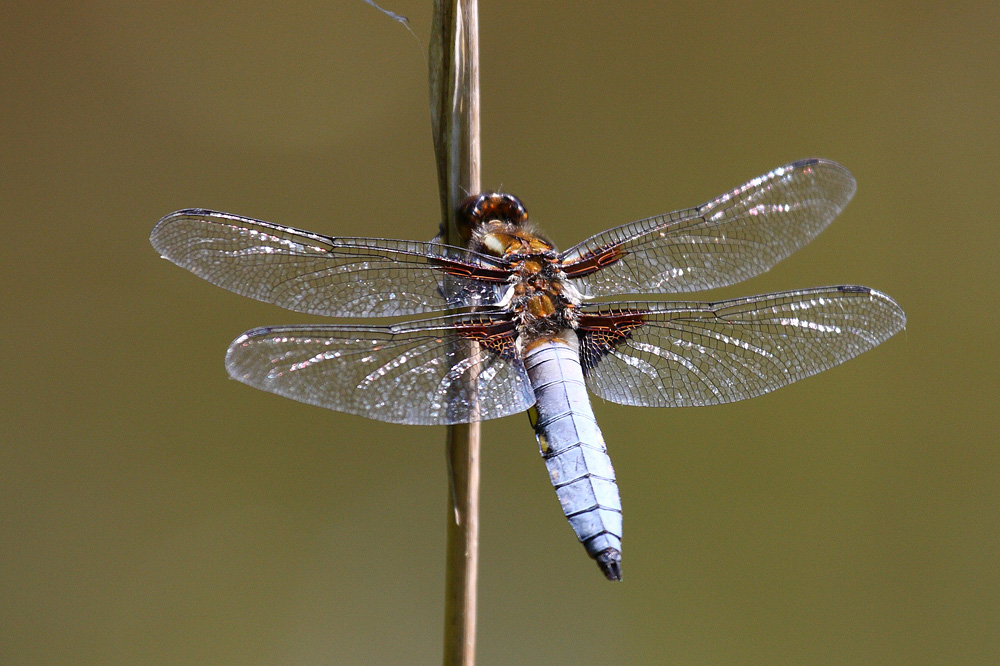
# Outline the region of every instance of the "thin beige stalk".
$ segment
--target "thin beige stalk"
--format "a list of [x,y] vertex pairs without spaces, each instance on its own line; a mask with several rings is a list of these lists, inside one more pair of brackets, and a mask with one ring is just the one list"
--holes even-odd
[[[478,11],[476,0],[435,0],[429,64],[430,101],[445,237],[450,244],[460,244],[455,215],[458,203],[469,193],[477,193],[480,187]],[[449,426],[447,440],[452,489],[449,494],[451,505],[448,513],[444,653],[444,666],[472,666],[475,660],[477,575],[478,566],[480,423]],[[475,352],[475,343],[457,342],[473,347],[466,352]],[[471,376],[468,381],[474,384],[477,378]]]

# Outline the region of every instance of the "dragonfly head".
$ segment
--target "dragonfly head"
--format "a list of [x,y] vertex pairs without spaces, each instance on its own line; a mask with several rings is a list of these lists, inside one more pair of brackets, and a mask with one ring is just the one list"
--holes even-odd
[[471,237],[474,229],[488,222],[497,221],[508,223],[517,226],[522,226],[528,221],[528,215],[526,209],[522,202],[514,195],[497,192],[485,192],[467,197],[458,207],[456,219],[462,234],[466,238]]

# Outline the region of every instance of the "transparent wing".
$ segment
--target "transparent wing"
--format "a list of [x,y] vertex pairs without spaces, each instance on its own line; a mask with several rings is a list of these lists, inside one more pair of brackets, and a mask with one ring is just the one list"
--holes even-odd
[[[245,384],[302,402],[391,423],[429,425],[441,425],[497,418],[526,410],[535,400],[524,366],[514,352],[515,326],[504,318],[473,314],[447,316],[391,326],[360,326],[332,325],[267,327],[251,330],[233,341],[227,353],[226,366],[230,375]],[[478,351],[472,352],[472,340],[479,342]]]
[[853,196],[857,185],[852,175],[839,163],[815,158],[802,160],[771,171],[699,207],[637,221],[594,236],[560,254],[565,271],[587,298],[625,294],[690,292],[733,284],[761,273],[809,242],[835,218]]
[[295,311],[326,316],[354,317],[407,315],[460,307],[496,305],[506,291],[508,272],[493,258],[462,249],[433,243],[360,238],[330,237],[225,213],[194,209],[175,212],[161,219],[153,229],[150,240],[155,249],[172,262],[227,290]]
[[844,362],[880,344],[905,326],[905,314],[898,304],[886,295],[865,287],[837,286],[769,294],[714,303],[642,302],[582,306],[580,313],[581,358],[590,390],[602,398],[620,404],[663,407],[719,404],[755,397]]

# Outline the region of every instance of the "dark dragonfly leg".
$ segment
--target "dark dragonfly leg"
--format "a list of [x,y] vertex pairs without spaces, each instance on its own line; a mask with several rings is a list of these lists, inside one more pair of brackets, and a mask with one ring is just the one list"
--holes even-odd
[[621,554],[622,518],[620,497],[614,471],[600,431],[591,408],[577,351],[570,342],[558,339],[536,343],[524,353],[524,363],[536,395],[536,404],[531,415],[542,455],[566,517],[590,556],[594,558],[607,578],[613,581],[621,580]]

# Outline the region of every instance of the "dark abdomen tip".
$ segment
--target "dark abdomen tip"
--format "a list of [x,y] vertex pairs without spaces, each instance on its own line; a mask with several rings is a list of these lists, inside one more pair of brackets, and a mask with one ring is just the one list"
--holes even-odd
[[610,547],[599,553],[595,558],[604,575],[611,581],[622,581],[621,564],[621,553],[616,549]]

